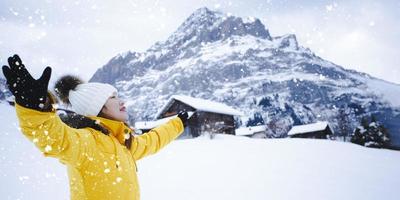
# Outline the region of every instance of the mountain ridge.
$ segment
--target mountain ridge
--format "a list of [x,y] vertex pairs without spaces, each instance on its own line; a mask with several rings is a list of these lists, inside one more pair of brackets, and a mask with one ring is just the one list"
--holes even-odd
[[239,17],[230,16],[204,8],[199,8],[166,40],[156,43],[145,52],[128,52],[123,55],[117,55],[95,73],[90,81],[107,82],[117,87],[122,97],[126,99],[132,120],[152,120],[158,109],[174,94],[180,94],[222,102],[245,112],[247,116],[236,121],[243,126],[260,114],[265,124],[277,124],[283,129],[271,134],[279,137],[284,136],[291,126],[323,120],[329,121],[336,130],[338,110],[343,107],[352,115],[351,122],[352,127],[356,126],[361,117],[374,114],[388,125],[395,145],[400,145],[400,125],[397,125],[400,120],[399,102],[379,86],[389,87],[400,92],[399,85],[378,79],[367,74],[344,68],[318,56],[309,49],[301,46],[293,34],[272,37],[258,18],[246,23]]

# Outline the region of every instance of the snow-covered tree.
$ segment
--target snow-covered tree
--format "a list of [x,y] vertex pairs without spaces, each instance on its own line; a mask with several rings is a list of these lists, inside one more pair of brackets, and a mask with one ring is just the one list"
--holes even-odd
[[254,118],[250,118],[247,123],[246,126],[246,127],[253,126],[264,125],[265,123],[263,118],[261,114],[257,112],[256,112],[253,117]]
[[379,122],[377,121],[375,116],[371,116],[371,120],[370,121],[365,117],[362,118],[360,126],[357,127],[352,135],[351,140],[351,142],[362,145],[368,147],[381,148],[385,148],[389,147],[390,143],[390,140],[387,129]]

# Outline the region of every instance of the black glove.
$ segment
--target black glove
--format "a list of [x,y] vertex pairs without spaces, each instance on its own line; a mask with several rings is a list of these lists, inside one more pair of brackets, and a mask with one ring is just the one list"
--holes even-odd
[[7,81],[7,84],[9,89],[15,97],[16,103],[27,108],[33,109],[41,111],[48,111],[51,107],[45,106],[47,98],[47,93],[48,85],[51,74],[51,68],[46,66],[46,68],[41,76],[38,80],[35,80],[26,69],[18,55],[13,56],[8,58],[9,67],[5,65],[2,67],[3,73]]
[[181,120],[184,126],[185,127],[186,127],[188,119],[188,113],[185,111],[180,111],[178,114],[178,116]]

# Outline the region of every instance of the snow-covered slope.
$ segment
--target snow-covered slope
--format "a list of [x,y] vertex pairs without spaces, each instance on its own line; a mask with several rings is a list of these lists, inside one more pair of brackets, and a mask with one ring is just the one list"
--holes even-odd
[[373,114],[388,128],[394,145],[400,146],[400,102],[396,95],[400,93],[400,85],[377,79],[366,74],[346,69],[319,57],[308,49],[299,45],[295,36],[291,34],[273,37],[262,23],[257,18],[246,22],[241,18],[232,16],[202,8],[195,11],[166,41],[158,42],[145,52],[130,52],[114,57],[94,74],[91,81],[107,82],[116,86],[127,101],[132,121],[152,120],[156,114],[172,95],[186,95],[221,102],[240,110],[247,114],[241,119],[244,126],[250,118],[261,116],[265,124],[279,124],[280,130],[271,130],[276,137],[284,137],[291,126],[319,121],[328,121],[336,131],[339,108],[346,109],[351,115],[351,127],[355,128],[359,123],[361,117]]
[[3,101],[0,105],[0,186],[0,198],[10,200],[21,199],[19,200],[48,199],[69,199],[69,191],[66,170],[58,160],[46,158],[35,148],[33,144],[28,141],[19,130],[18,122],[14,108]]
[[295,199],[320,200],[387,199],[398,199],[399,195],[395,192],[396,185],[400,183],[398,167],[400,166],[400,153],[395,151],[367,149],[353,144],[323,140],[293,139],[278,139],[270,140],[241,138],[217,135],[215,141],[204,137],[192,140],[183,140],[177,141],[162,152],[141,162],[139,168],[143,199],[158,199],[162,197],[169,199],[183,200],[220,199],[243,200],[269,199],[280,200]]
[[[241,200],[245,199],[252,200],[272,199],[276,200],[297,199],[320,200],[352,200],[356,199],[371,200],[395,200],[400,198],[397,189],[400,184],[400,152],[396,151],[371,149],[348,143],[336,142],[325,140],[289,139],[260,140],[234,136],[225,136],[217,135],[213,141],[205,136],[193,139],[175,141],[157,154],[138,161],[138,169],[142,199],[198,200],[202,199],[217,200],[222,199]],[[52,158],[46,158],[19,132],[14,109],[10,106],[3,103],[0,107],[0,127],[0,186],[0,193],[1,199],[41,200],[52,199],[69,199],[69,189],[66,171],[61,163]]]

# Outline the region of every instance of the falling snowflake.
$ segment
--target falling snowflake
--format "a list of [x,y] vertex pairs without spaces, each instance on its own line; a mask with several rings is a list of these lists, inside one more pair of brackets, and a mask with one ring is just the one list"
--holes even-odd
[[374,21],[370,21],[369,24],[369,26],[372,26],[370,27],[375,26],[375,22]]
[[16,16],[20,15],[19,14],[19,13],[13,10],[13,8],[8,9]]
[[45,152],[48,152],[52,150],[52,147],[50,145],[46,145],[45,150]]
[[19,179],[20,181],[29,180],[29,176],[20,176]]

